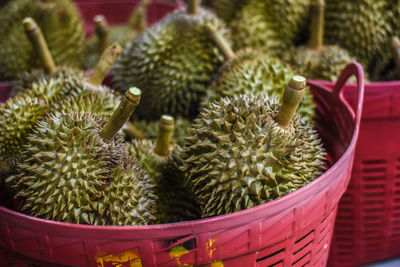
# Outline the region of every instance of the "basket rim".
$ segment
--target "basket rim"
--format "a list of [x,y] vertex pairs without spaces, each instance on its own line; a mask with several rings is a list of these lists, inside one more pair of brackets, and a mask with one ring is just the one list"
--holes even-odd
[[[327,170],[320,176],[313,181],[293,192],[263,204],[250,208],[228,214],[189,221],[139,226],[103,226],[79,224],[49,220],[35,217],[11,210],[5,207],[0,205],[0,214],[7,215],[10,217],[15,217],[21,220],[21,225],[23,220],[27,226],[33,227],[38,224],[43,226],[43,224],[57,228],[68,228],[83,231],[111,231],[116,232],[133,230],[142,232],[143,231],[166,230],[166,231],[177,230],[184,228],[191,228],[193,233],[195,233],[194,229],[198,227],[211,224],[210,228],[215,229],[220,229],[219,225],[223,225],[230,220],[230,227],[243,225],[243,222],[240,222],[240,218],[251,216],[251,221],[255,221],[266,214],[257,216],[258,211],[267,209],[274,210],[282,210],[281,206],[285,206],[284,203],[289,207],[298,202],[298,195],[306,195],[312,193],[314,187],[327,187],[322,184],[337,182],[337,179],[332,179],[331,174],[339,170],[342,165],[347,164],[349,160],[352,161],[359,132],[359,127],[355,120],[355,125],[351,141],[342,156]],[[340,99],[348,112],[354,115],[354,112],[347,102]],[[334,93],[328,88],[323,85],[317,87],[331,94],[335,97]]]

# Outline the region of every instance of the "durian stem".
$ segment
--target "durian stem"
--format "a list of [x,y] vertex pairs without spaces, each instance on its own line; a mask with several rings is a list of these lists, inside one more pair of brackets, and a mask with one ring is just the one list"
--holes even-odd
[[306,83],[306,79],[301,76],[294,76],[290,81],[288,85],[285,89],[282,98],[282,104],[280,109],[276,117],[275,121],[279,124],[281,128],[287,129],[288,128],[293,117],[296,112],[299,105],[300,104],[305,93]]
[[108,45],[108,40],[109,32],[107,22],[104,16],[102,15],[98,15],[94,17],[95,31],[99,41],[99,48],[98,52],[99,54],[103,54],[106,49]]
[[166,115],[163,115],[160,120],[157,141],[155,151],[156,154],[160,156],[167,156],[169,153],[169,145],[170,145],[174,129],[174,118],[170,116]]
[[188,1],[187,12],[189,14],[194,15],[198,14],[198,8],[201,4],[201,0],[190,0]]
[[207,24],[206,26],[209,33],[212,39],[216,44],[219,49],[220,49],[227,61],[232,59],[235,58],[235,54],[232,49],[228,42],[225,39],[216,29],[215,27],[210,24]]
[[393,57],[395,62],[397,74],[400,75],[400,40],[396,37],[392,37],[391,42],[391,48]]
[[27,36],[32,44],[34,53],[38,55],[41,61],[43,69],[49,75],[53,74],[57,69],[52,56],[49,50],[45,39],[43,35],[41,30],[35,21],[32,18],[28,17],[23,20],[24,28]]
[[96,66],[95,65],[94,72],[88,80],[88,83],[96,87],[100,85],[105,77],[120,54],[122,50],[121,46],[116,42],[115,42],[105,50]]
[[146,29],[147,25],[147,13],[148,7],[150,4],[150,0],[142,0],[135,9],[130,17],[128,24],[128,25],[131,29],[135,30],[139,33],[141,33]]
[[145,138],[145,134],[140,130],[135,127],[134,124],[129,121],[127,121],[124,125],[123,130],[126,134],[132,138],[137,139],[143,139]]
[[114,112],[111,118],[105,125],[101,130],[99,134],[104,140],[108,141],[112,139],[119,130],[120,130],[130,117],[138,105],[140,101],[141,94],[141,90],[135,87],[131,87],[130,89],[126,91],[125,95],[122,100],[118,107]]
[[314,0],[314,1],[311,8],[312,14],[311,28],[311,32],[310,49],[317,51],[319,51],[323,49],[323,45],[324,25],[324,17],[325,1],[323,0]]

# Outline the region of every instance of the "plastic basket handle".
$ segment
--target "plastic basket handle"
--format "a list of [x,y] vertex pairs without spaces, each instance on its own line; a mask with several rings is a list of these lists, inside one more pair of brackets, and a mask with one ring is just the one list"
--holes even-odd
[[362,65],[356,62],[352,62],[345,67],[342,71],[338,78],[333,90],[333,94],[337,95],[339,98],[344,99],[344,91],[345,85],[349,78],[354,75],[357,80],[357,96],[358,94],[356,110],[355,111],[356,125],[360,125],[363,104],[364,102],[364,71]]

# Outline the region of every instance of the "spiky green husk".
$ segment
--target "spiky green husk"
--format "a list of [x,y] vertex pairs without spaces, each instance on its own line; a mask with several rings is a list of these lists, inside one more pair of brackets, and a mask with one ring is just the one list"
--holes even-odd
[[322,51],[316,51],[312,50],[307,47],[301,47],[297,48],[291,53],[289,55],[288,61],[296,72],[300,73],[308,78],[332,81],[336,81],[337,78],[346,65],[354,61],[355,61],[349,54],[347,51],[337,46],[325,46]]
[[67,67],[59,67],[55,73],[48,75],[41,69],[36,69],[18,74],[17,80],[14,83],[10,96],[13,97],[20,93],[25,91],[27,89],[32,88],[34,83],[36,83],[45,79],[63,79],[72,78],[82,80],[85,78],[85,74],[80,70]]
[[[286,85],[295,74],[291,69],[278,60],[261,54],[255,54],[247,50],[237,52],[237,57],[233,60],[228,62],[221,68],[219,76],[209,88],[206,96],[203,101],[203,106],[206,106],[210,103],[223,97],[232,97],[238,94],[243,94],[248,92],[257,93],[266,93],[270,96],[281,96]],[[315,106],[311,94],[308,89],[299,108],[298,112],[306,121],[311,121],[314,115],[314,110]]]
[[142,35],[127,46],[115,65],[113,82],[117,90],[123,91],[130,86],[134,85],[142,89],[143,95],[138,108],[138,115],[148,120],[157,120],[164,114],[169,114],[175,117],[181,116],[189,118],[194,117],[197,113],[200,99],[205,93],[206,88],[211,82],[215,74],[224,61],[223,57],[209,37],[205,25],[211,23],[223,36],[227,37],[226,28],[213,14],[200,8],[197,15],[186,14],[186,9],[180,9],[170,14],[157,24],[145,31]]
[[131,163],[131,167],[124,171],[119,168],[114,172],[112,182],[107,190],[108,194],[109,208],[108,223],[106,224],[123,226],[128,225],[146,225],[155,222],[156,204],[157,199],[154,188],[149,177],[145,173],[137,163]]
[[191,220],[196,219],[200,217],[200,209],[193,195],[184,184],[184,178],[183,173],[178,169],[182,162],[180,158],[181,150],[179,146],[175,145],[170,148],[170,153],[166,156],[160,156],[155,153],[156,144],[149,140],[140,140],[138,141],[134,141],[131,147],[130,152],[144,168],[151,178],[155,186],[155,193],[158,197],[157,208],[157,223],[167,223]]
[[56,64],[66,66],[79,67],[83,58],[84,48],[84,33],[78,12],[73,4],[70,0],[45,1],[37,0],[20,0],[18,1],[13,1],[2,9],[0,16],[1,25],[0,34],[2,41],[0,47],[0,64],[2,67],[0,74],[0,80],[12,80],[16,78],[18,73],[41,67],[40,61],[36,54],[33,52],[33,48],[26,35],[21,21],[26,17],[32,17],[37,23],[41,29],[46,40],[50,51]]
[[[88,113],[69,112],[52,114],[38,123],[32,134],[28,136],[28,143],[18,170],[18,174],[7,179],[7,183],[17,192],[16,198],[20,204],[20,209],[30,215],[47,219],[68,222],[99,225],[112,224],[122,225],[126,223],[133,224],[138,223],[143,224],[150,223],[153,218],[148,215],[155,201],[155,197],[150,193],[139,196],[143,188],[151,189],[151,185],[146,185],[147,178],[128,154],[122,136],[118,134],[109,142],[105,141],[100,137],[99,133],[105,122],[101,117]],[[143,203],[145,197],[148,202]]]
[[388,7],[385,0],[358,0],[354,1],[326,0],[325,23],[325,37],[326,43],[333,44],[337,44],[348,51],[353,56],[368,70],[371,78],[374,78],[378,73],[382,71],[383,67],[387,64],[390,57],[390,39],[392,30],[388,21],[387,9]]
[[86,84],[81,80],[71,77],[63,77],[65,78],[42,80],[33,84],[32,88],[26,90],[18,95],[13,99],[9,99],[5,105],[0,105],[0,172],[8,173],[10,169],[15,171],[15,167],[19,160],[23,147],[27,140],[26,136],[31,133],[33,126],[47,115],[47,113],[62,110],[64,104],[77,98],[83,91],[87,90]]
[[[178,145],[183,146],[185,139],[186,136],[190,127],[191,127],[192,123],[190,120],[180,117],[179,117],[175,120],[175,124],[173,136],[173,141],[177,143]],[[159,124],[158,122],[148,122],[141,120],[133,120],[132,122],[135,127],[143,133],[146,139],[155,140],[157,139]]]
[[48,102],[46,100],[38,98],[32,98],[26,95],[21,95],[9,101],[4,105],[0,105],[0,173],[6,175],[14,172],[17,163],[23,150],[22,145],[26,143],[27,135],[32,132],[32,127],[36,122],[44,117],[50,109]]
[[235,17],[236,15],[241,9],[244,5],[249,3],[251,1],[249,0],[213,0],[211,4],[211,6],[214,10],[218,17],[219,17],[223,20],[228,23],[232,21]]
[[254,0],[248,2],[237,14],[235,18],[230,24],[233,33],[234,49],[236,50],[248,47],[257,49],[272,55],[282,55],[298,38],[299,32],[303,31],[306,25],[310,6],[310,0],[291,0],[287,1],[273,0],[264,1],[260,0]]
[[274,120],[280,107],[278,98],[270,98],[265,94],[236,95],[232,98],[224,98],[211,104],[208,108],[204,109],[194,123],[187,138],[182,157],[185,163],[182,169],[186,176],[190,187],[200,202],[202,209],[203,217],[207,217],[224,214],[256,206],[267,202],[296,190],[313,180],[323,173],[326,154],[318,135],[311,125],[295,115],[288,129],[282,129]]
[[112,93],[110,89],[101,86],[98,91],[94,91],[88,90],[84,91],[77,96],[72,98],[60,107],[60,110],[67,112],[72,111],[78,112],[91,113],[96,114],[106,119],[110,119],[114,111],[118,106],[120,102],[120,97]]
[[[137,34],[134,30],[127,26],[116,26],[110,28],[108,34],[108,46],[116,42],[121,45],[124,49],[128,42],[132,41],[137,35]],[[100,45],[98,36],[94,35],[87,41],[86,58],[84,63],[84,69],[90,69],[94,67],[98,62],[100,58],[101,54],[99,51],[99,45]]]

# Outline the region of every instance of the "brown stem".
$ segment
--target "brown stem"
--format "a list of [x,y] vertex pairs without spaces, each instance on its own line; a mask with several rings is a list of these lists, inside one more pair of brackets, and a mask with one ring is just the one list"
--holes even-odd
[[174,129],[174,118],[170,116],[166,115],[163,115],[160,120],[159,125],[158,136],[155,151],[156,154],[160,156],[167,156],[169,153],[169,145],[170,145]]
[[88,79],[88,83],[96,87],[100,85],[116,60],[117,58],[120,54],[122,50],[121,46],[116,42],[115,42],[105,50],[96,66],[95,65],[94,71],[90,78]]
[[301,102],[305,92],[306,84],[306,79],[301,76],[294,76],[290,81],[283,94],[281,107],[275,119],[278,124],[284,129],[288,128],[293,117],[296,112],[298,107]]
[[311,10],[312,11],[311,32],[310,48],[313,50],[319,51],[323,49],[323,45],[324,25],[324,17],[325,1],[323,0],[314,0]]
[[43,68],[48,75],[53,74],[57,69],[53,59],[43,35],[41,30],[35,21],[32,18],[28,17],[23,20],[25,32],[31,43],[33,47],[33,51],[38,55],[41,61]]
[[141,94],[141,90],[135,87],[131,87],[130,89],[126,91],[125,95],[122,100],[118,107],[114,112],[111,118],[105,125],[101,130],[99,134],[103,139],[108,141],[112,139],[119,130],[120,130],[130,117],[136,108],[140,101]]
[[135,9],[130,17],[128,24],[128,25],[131,29],[135,30],[139,33],[141,33],[146,29],[147,25],[147,13],[148,7],[150,4],[150,0],[142,0]]
[[391,48],[393,57],[395,62],[396,70],[399,76],[400,74],[400,41],[398,37],[392,37],[391,42]]
[[135,126],[134,124],[129,121],[127,121],[124,126],[123,129],[123,130],[126,134],[132,138],[137,139],[143,139],[145,138],[145,134],[140,130],[136,127]]
[[200,6],[201,2],[201,0],[188,0],[187,11],[188,14],[194,15],[198,14],[198,7]]
[[107,22],[104,16],[102,15],[96,15],[94,19],[95,29],[95,31],[99,41],[99,45],[98,52],[99,54],[103,54],[106,49],[108,45],[108,41],[109,31]]
[[228,60],[232,60],[234,57],[235,59],[235,54],[232,49],[231,47],[224,37],[217,31],[215,27],[208,23],[206,26],[209,33],[212,39],[223,54],[227,61]]

